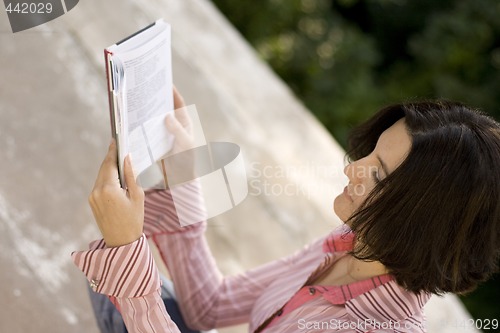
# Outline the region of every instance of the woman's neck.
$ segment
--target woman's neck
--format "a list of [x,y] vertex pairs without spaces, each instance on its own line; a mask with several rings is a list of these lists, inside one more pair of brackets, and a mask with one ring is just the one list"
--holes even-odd
[[313,284],[322,285],[343,285],[368,279],[380,275],[387,274],[388,270],[379,262],[367,262],[359,260],[349,255],[345,255],[337,260],[332,266],[312,281]]
[[376,276],[381,275],[389,273],[388,272],[387,268],[381,263],[377,261],[363,261],[355,258],[351,256],[347,256],[349,257],[347,264],[347,275],[354,280],[359,281],[367,279]]

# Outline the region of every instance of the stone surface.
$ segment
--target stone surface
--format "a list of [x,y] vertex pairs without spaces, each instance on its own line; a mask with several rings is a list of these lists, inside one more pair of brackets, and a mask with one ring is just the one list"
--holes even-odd
[[[347,182],[343,175],[343,152],[326,131],[281,82],[207,0],[109,0],[105,1],[81,1],[72,11],[60,18],[36,28],[15,34],[11,33],[5,12],[0,13],[0,158],[2,162],[0,182],[0,274],[2,305],[0,316],[0,332],[24,332],[97,332],[86,294],[85,281],[70,261],[70,251],[86,248],[87,242],[99,236],[86,201],[109,140],[109,126],[102,49],[161,16],[173,26],[174,81],[189,104],[196,104],[208,141],[232,141],[241,146],[245,158],[250,192],[246,200],[235,209],[210,221],[207,235],[223,272],[232,274],[287,254],[326,232],[339,223],[331,210],[332,200]],[[431,332],[455,332],[452,327],[439,328],[443,321],[468,316],[454,296],[432,301],[428,308]],[[220,332],[246,332],[244,325]]]

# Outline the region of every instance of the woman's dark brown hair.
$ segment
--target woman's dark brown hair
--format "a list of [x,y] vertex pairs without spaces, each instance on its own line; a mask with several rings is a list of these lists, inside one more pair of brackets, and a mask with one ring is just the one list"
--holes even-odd
[[378,260],[387,267],[398,283],[407,289],[416,292],[424,291],[439,294],[446,292],[464,293],[473,290],[479,282],[486,280],[498,269],[500,234],[500,125],[489,117],[462,104],[446,101],[426,101],[386,107],[350,134],[348,155],[351,160],[357,160],[371,153],[381,133],[404,116],[407,129],[412,139],[412,146],[407,157],[399,167],[374,188],[363,205],[348,221],[357,238],[352,254],[357,258],[364,260]]

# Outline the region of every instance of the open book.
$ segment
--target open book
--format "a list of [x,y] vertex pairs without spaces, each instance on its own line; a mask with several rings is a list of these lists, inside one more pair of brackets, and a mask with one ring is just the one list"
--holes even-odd
[[126,188],[123,171],[124,158],[130,153],[135,172],[139,174],[157,161],[170,150],[173,142],[173,137],[166,129],[164,122],[166,115],[174,111],[171,57],[171,32],[170,25],[159,19],[154,23],[104,50],[108,88],[112,134],[116,141],[118,153],[118,168],[122,187]]

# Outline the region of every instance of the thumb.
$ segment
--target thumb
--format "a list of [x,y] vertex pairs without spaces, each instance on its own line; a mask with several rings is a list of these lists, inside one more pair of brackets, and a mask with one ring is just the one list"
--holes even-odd
[[124,175],[127,187],[127,189],[132,199],[137,199],[141,198],[144,192],[140,185],[138,184],[136,180],[136,176],[134,172],[131,160],[130,154],[126,156],[124,163]]

